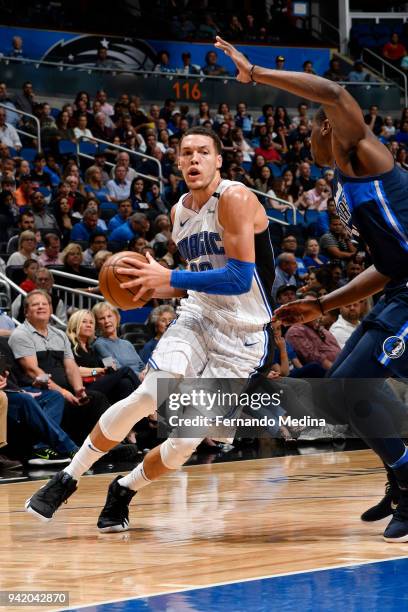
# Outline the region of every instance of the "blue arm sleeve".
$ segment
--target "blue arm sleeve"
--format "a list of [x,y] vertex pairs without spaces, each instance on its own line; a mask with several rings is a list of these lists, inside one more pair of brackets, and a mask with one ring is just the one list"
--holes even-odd
[[174,288],[192,290],[210,294],[227,295],[237,295],[246,293],[250,290],[255,268],[255,264],[250,262],[245,262],[232,258],[227,261],[226,266],[219,269],[196,272],[186,271],[172,271],[171,276],[170,285]]

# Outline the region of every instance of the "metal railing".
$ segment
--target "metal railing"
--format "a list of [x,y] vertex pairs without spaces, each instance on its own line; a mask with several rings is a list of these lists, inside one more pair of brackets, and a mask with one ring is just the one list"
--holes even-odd
[[90,310],[94,304],[93,305],[93,301],[104,301],[105,298],[101,295],[91,293],[57,284],[54,284],[54,288],[58,290],[58,294],[68,309],[73,307],[81,309],[85,309]]
[[[25,291],[10,279],[3,273],[0,272],[0,277],[2,281],[12,288],[23,297],[27,296],[27,292]],[[65,329],[66,328],[66,324],[54,314],[52,314],[51,319],[60,326]]]
[[[12,112],[20,115],[26,117],[30,118],[30,120],[33,120],[36,125],[37,129],[37,137],[36,135],[37,143],[37,151],[40,152],[41,150],[41,128],[39,119],[34,115],[27,113],[16,108],[0,102],[0,107],[4,108]],[[35,138],[34,134],[25,131],[20,128],[16,127],[16,131],[21,134],[30,138],[33,139]]]
[[[367,47],[363,47],[362,54],[366,53],[375,58],[376,61],[380,63],[381,68],[380,73],[385,80],[386,78],[386,72],[385,68],[386,66],[401,75],[404,83],[404,88],[397,82],[401,89],[404,93],[405,107],[408,107],[408,81],[406,73],[393,65]],[[366,61],[365,63],[374,71],[378,73],[379,71],[373,67]]]
[[[282,199],[276,196],[268,195],[268,194],[253,188],[249,187],[248,187],[252,192],[263,197],[265,197],[269,199],[270,200],[276,201],[281,204],[282,204],[291,208],[293,212],[293,221],[295,225],[297,221],[297,210],[294,204],[285,200]],[[281,221],[282,224],[288,225],[288,223]],[[277,219],[273,219],[274,222]]]
[[[340,43],[340,31],[338,27],[337,27],[327,20],[319,15],[311,14],[310,17],[311,30],[312,34],[318,34],[320,38],[324,38],[331,43],[338,47]],[[330,34],[328,35],[324,32],[325,28],[329,30]],[[334,38],[331,38],[332,34],[334,34]]]
[[[136,170],[135,171],[137,175],[147,180],[156,182],[160,184],[161,190],[164,183],[161,164],[157,159],[149,155],[138,152],[120,145],[115,144],[104,140],[93,137],[92,138],[81,136],[76,140],[77,156],[84,157],[90,159],[94,159],[93,156],[80,151],[80,141],[95,143],[106,145],[106,148],[114,148],[126,152],[130,155],[138,156],[144,159],[148,159],[156,163],[158,167],[158,177],[144,174]],[[113,168],[116,165],[110,162],[105,163]]]

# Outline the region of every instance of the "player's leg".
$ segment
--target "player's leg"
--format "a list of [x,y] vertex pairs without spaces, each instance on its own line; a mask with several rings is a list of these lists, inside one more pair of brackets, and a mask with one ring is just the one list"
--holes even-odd
[[69,469],[58,473],[31,497],[26,501],[26,509],[45,521],[50,520],[55,512],[66,499],[75,492],[79,478],[97,461],[112,448],[119,443],[136,423],[156,410],[157,400],[157,381],[161,378],[169,379],[174,375],[165,372],[150,370],[142,383],[130,396],[111,406],[102,416],[72,460]]
[[129,526],[129,505],[136,492],[162,476],[179,469],[188,460],[203,438],[182,438],[170,437],[159,446],[151,450],[145,457],[142,463],[137,466],[131,473],[124,477],[119,476],[110,484],[105,504],[98,518],[97,527],[102,533],[126,531]]
[[[377,506],[369,509],[368,514],[369,520],[373,520],[373,516],[380,518],[392,514],[394,505],[398,504],[394,517],[385,533],[386,541],[408,541],[408,452],[398,432],[399,425],[406,417],[406,408],[393,394],[392,390],[382,379],[394,375],[393,371],[381,364],[379,358],[385,341],[391,333],[381,329],[372,328],[367,330],[355,347],[353,351],[330,375],[334,378],[342,379],[345,402],[348,406],[350,423],[362,439],[380,456],[387,468],[389,479],[386,496]],[[402,358],[398,366],[402,373],[406,367],[406,358]]]

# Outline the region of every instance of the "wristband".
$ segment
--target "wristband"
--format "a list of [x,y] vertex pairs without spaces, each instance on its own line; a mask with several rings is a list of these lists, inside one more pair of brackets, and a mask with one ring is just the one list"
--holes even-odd
[[319,297],[316,298],[318,305],[319,303],[319,305],[321,312],[322,315],[325,315],[325,313],[323,309],[322,304]]
[[250,70],[249,77],[250,75],[250,80],[255,83],[256,83],[256,81],[253,77],[253,73],[254,69],[256,66],[257,65],[253,64]]

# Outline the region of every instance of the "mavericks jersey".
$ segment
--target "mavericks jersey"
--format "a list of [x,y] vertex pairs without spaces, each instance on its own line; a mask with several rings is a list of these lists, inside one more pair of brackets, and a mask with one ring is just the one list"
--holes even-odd
[[354,178],[343,175],[337,168],[335,177],[337,181],[335,196],[337,212],[351,237],[360,235],[369,247],[371,256],[376,269],[393,280],[398,281],[408,278],[408,172],[396,165],[393,169],[381,175],[362,178]]
[[[194,291],[188,291],[188,298],[182,301],[182,309],[190,308],[216,321],[226,322],[233,326],[261,327],[270,322],[272,314],[272,289],[275,273],[275,267],[272,243],[268,224],[266,231],[255,235],[255,271],[250,292],[239,295],[215,295]],[[227,258],[224,247],[224,230],[218,219],[218,206],[221,195],[232,185],[243,185],[235,181],[221,180],[215,192],[198,212],[187,208],[182,204],[186,194],[182,196],[176,205],[174,218],[173,239],[177,243],[180,254],[188,263],[189,270],[197,272],[221,268],[227,264]]]

